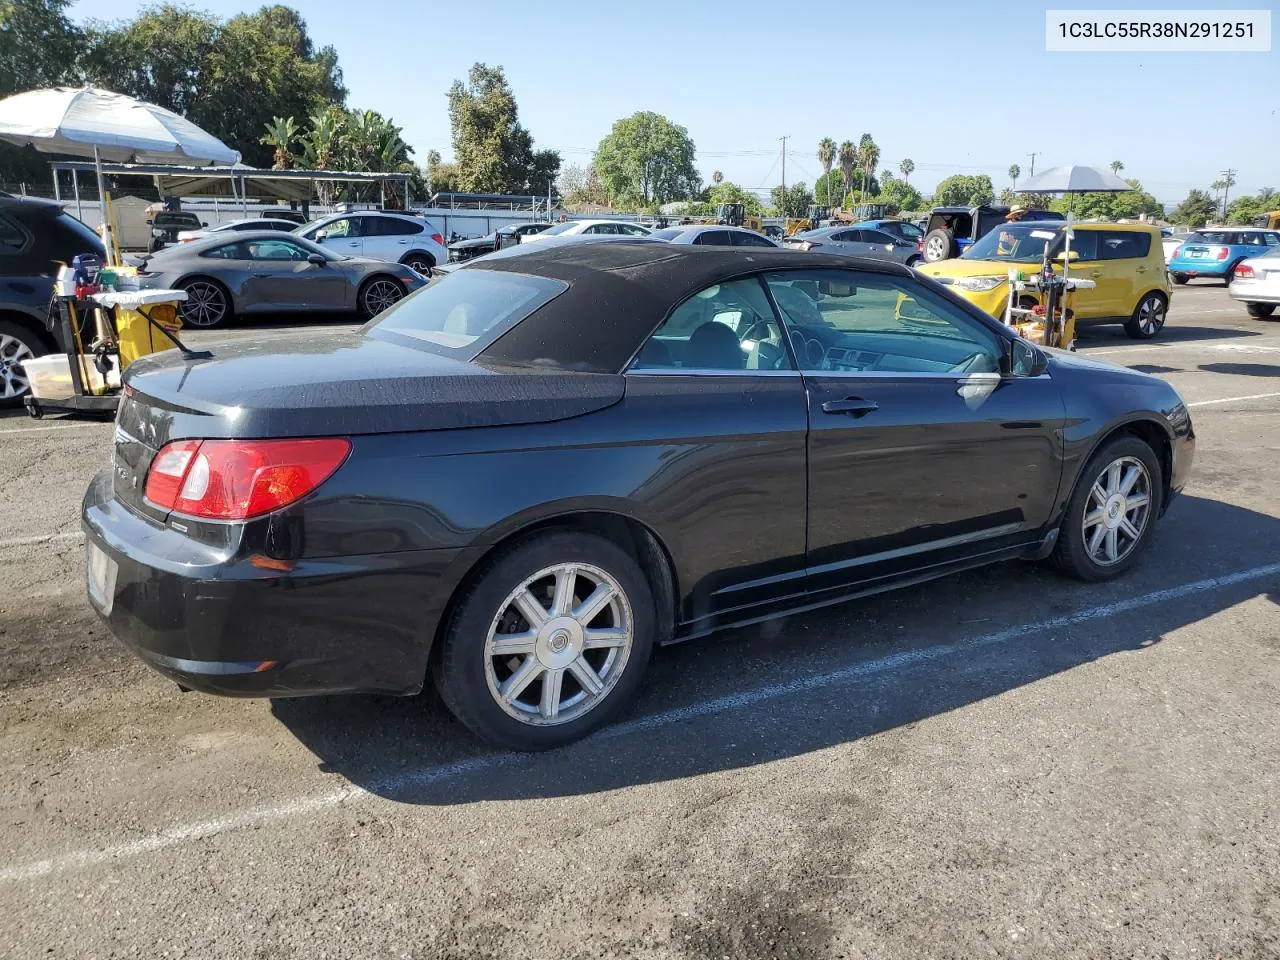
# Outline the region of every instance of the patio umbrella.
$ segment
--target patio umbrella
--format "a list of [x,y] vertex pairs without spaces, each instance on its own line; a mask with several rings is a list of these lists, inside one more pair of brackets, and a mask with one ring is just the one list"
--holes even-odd
[[[191,122],[166,109],[116,93],[86,86],[81,88],[63,87],[29,91],[0,100],[0,139],[48,153],[90,157],[95,160],[103,227],[108,227],[102,162],[198,165],[231,165],[239,162],[240,154]],[[105,243],[110,256],[111,244],[108,236]]]
[[1127,182],[1110,172],[1089,166],[1072,165],[1051,168],[1023,183],[1020,188],[1021,192],[1036,193],[1061,193],[1065,194],[1103,192],[1125,192],[1133,189]]

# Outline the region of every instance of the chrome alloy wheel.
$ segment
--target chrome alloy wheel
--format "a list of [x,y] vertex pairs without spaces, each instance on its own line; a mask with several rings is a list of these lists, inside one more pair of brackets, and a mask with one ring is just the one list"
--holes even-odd
[[13,400],[25,394],[29,389],[29,382],[24,373],[20,371],[17,365],[27,360],[34,359],[34,352],[21,340],[7,334],[0,334],[0,400]]
[[1085,548],[1091,560],[1101,566],[1111,566],[1125,559],[1138,544],[1149,522],[1151,501],[1151,478],[1146,466],[1135,457],[1121,457],[1108,465],[1096,479],[1091,489],[1082,520]]
[[179,305],[180,316],[184,325],[195,327],[212,327],[218,325],[225,318],[228,308],[227,299],[221,288],[211,283],[203,281],[197,281],[185,286],[187,299]]
[[1139,306],[1137,318],[1138,326],[1144,335],[1153,336],[1164,326],[1166,307],[1163,298],[1153,295],[1144,299]]
[[496,703],[509,715],[529,725],[548,726],[572,722],[605,700],[622,676],[634,644],[634,623],[630,602],[617,580],[599,567],[582,563],[563,563],[543,569],[519,585],[505,598],[490,626],[484,648],[487,685]]
[[379,278],[372,281],[366,286],[363,296],[365,310],[369,316],[376,316],[393,305],[405,296],[404,289],[397,281]]

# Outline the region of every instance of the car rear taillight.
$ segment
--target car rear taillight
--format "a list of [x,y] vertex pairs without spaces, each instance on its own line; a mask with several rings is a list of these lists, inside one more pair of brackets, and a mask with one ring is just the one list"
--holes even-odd
[[1247,265],[1241,264],[1236,267],[1234,273],[1235,277],[1238,278],[1250,279],[1254,278],[1254,271],[1252,267]]
[[444,245],[444,240],[443,236],[439,233],[434,233],[430,236],[434,242],[439,245]]
[[314,491],[338,469],[350,452],[350,441],[340,438],[274,440],[180,440],[165,445],[151,463],[145,486],[145,498],[156,507],[193,517],[220,520],[241,520],[263,515],[292,504]]
[[917,239],[916,245],[917,251],[923,253],[924,249],[924,238]]
[[1216,258],[1219,260],[1224,260],[1228,258],[1230,252],[1228,247],[1219,247],[1217,253]]

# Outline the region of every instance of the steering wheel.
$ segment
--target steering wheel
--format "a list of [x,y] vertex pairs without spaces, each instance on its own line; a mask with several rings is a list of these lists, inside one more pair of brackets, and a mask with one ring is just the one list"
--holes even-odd
[[786,360],[786,350],[781,344],[781,332],[775,321],[761,318],[757,315],[741,338],[744,341],[750,340],[756,342],[755,351],[757,362],[756,369],[771,370],[780,369]]

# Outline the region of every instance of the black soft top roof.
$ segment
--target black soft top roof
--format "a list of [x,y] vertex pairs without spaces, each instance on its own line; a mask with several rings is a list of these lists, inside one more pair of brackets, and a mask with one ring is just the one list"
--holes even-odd
[[543,363],[563,369],[619,373],[651,332],[686,298],[717,283],[770,270],[851,267],[873,273],[909,276],[910,270],[894,262],[765,248],[704,247],[647,242],[634,243],[617,242],[576,244],[543,248],[531,243],[527,254],[478,261],[460,269],[508,272],[558,279],[570,288],[490,344],[475,360],[494,363]]

